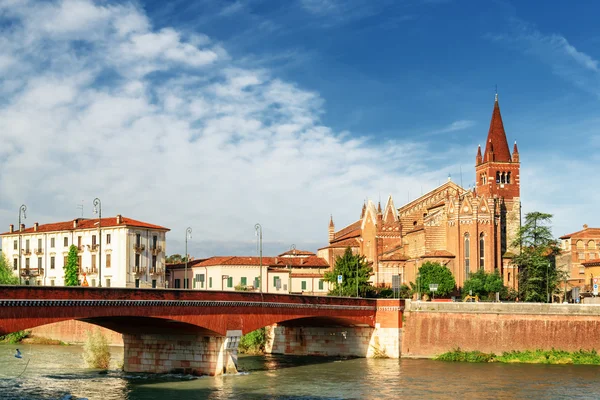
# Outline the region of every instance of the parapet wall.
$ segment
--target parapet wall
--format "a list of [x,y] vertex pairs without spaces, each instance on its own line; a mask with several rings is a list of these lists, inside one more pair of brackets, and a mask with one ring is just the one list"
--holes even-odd
[[499,353],[515,350],[556,349],[571,351],[596,349],[600,351],[600,305],[543,304],[531,303],[447,303],[413,302],[406,301],[402,338],[402,357],[432,357],[457,348],[467,351],[478,351]]

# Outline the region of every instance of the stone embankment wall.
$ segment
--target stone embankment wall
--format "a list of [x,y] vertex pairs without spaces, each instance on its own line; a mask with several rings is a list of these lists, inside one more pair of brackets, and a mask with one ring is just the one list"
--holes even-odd
[[406,301],[402,338],[402,357],[432,357],[457,348],[466,351],[492,352],[497,354],[507,351],[517,350],[556,349],[571,351],[596,349],[600,351],[600,305],[517,303],[446,303],[414,302]]
[[30,329],[32,336],[40,337],[57,340],[70,344],[83,344],[85,341],[87,336],[87,332],[91,332],[98,328],[107,339],[109,345],[116,346],[123,346],[123,341],[122,334],[113,331],[99,326],[76,320],[68,320],[60,322],[49,324]]

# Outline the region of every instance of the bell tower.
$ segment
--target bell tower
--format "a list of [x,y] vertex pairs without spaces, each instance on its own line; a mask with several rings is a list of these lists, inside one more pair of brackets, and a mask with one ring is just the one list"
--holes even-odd
[[506,252],[515,254],[519,252],[512,245],[521,226],[520,199],[520,158],[516,142],[514,143],[512,155],[509,149],[498,100],[498,94],[496,94],[490,125],[483,154],[479,146],[476,157],[476,195],[484,197],[488,202],[495,215],[494,219],[497,223],[495,244],[498,261],[510,255]]

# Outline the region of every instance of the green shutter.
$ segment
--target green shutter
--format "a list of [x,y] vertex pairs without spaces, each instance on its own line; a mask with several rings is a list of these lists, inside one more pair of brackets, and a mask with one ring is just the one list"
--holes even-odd
[[301,284],[301,286],[302,290],[306,290],[306,281],[302,281]]
[[212,288],[212,279],[214,278],[210,277],[209,278],[209,288]]
[[231,288],[233,287],[233,277],[229,277],[228,280],[228,287]]
[[254,282],[254,286],[257,290],[259,287],[259,277],[255,277]]
[[247,279],[246,277],[242,277],[241,280],[241,284],[242,286],[246,286],[247,284]]
[[276,287],[276,283],[278,278],[278,276],[274,276],[273,279],[273,285],[274,289]]
[[319,290],[323,290],[323,280],[319,280]]

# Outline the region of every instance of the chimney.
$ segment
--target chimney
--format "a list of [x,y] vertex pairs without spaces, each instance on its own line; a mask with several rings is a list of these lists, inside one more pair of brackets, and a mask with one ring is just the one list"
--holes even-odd
[[278,264],[278,257],[275,257],[275,264]]
[[20,227],[20,231],[26,230],[25,229],[25,224],[21,224]]
[[587,223],[586,225],[585,223],[583,226],[583,229],[587,229],[588,227]]
[[34,224],[34,231],[37,232],[38,230],[39,224],[40,223],[36,222]]
[[11,224],[9,226],[9,232],[12,233],[14,232],[14,226],[15,225]]
[[122,217],[119,213],[116,217],[116,224],[119,225],[122,223]]
[[303,265],[304,263],[304,258],[301,258],[300,261],[300,265]]
[[77,228],[78,224],[78,219],[74,219],[76,220],[73,220],[73,228]]

